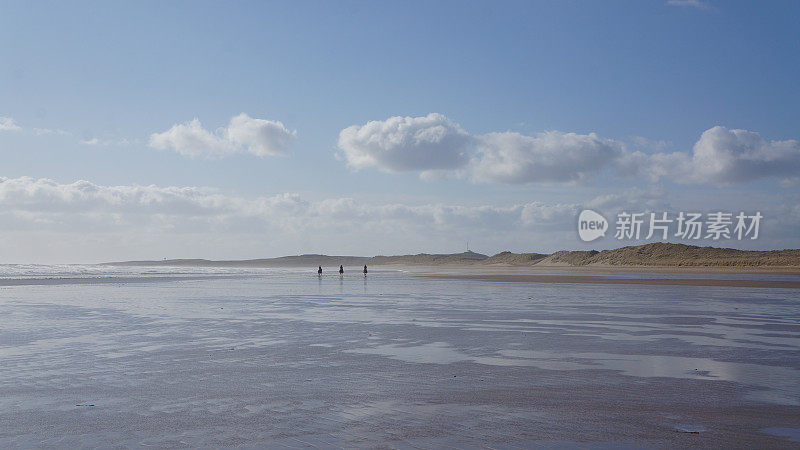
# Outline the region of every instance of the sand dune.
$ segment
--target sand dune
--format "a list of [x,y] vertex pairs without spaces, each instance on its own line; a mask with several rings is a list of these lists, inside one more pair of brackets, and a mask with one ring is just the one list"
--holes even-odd
[[723,266],[740,267],[763,266],[800,266],[800,250],[748,251],[726,248],[704,247],[664,243],[653,243],[645,245],[625,247],[613,250],[599,251],[559,251],[536,262],[542,265],[555,265],[564,264],[574,266],[597,265],[624,266]]

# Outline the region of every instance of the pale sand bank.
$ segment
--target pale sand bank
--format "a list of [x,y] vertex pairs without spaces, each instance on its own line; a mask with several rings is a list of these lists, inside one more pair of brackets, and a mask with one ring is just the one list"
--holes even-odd
[[428,271],[433,273],[444,270],[484,273],[506,272],[527,274],[534,273],[548,273],[559,272],[567,274],[574,273],[658,273],[693,274],[728,274],[733,275],[748,274],[800,275],[800,266],[666,266],[654,265],[650,266],[632,265],[610,265],[596,264],[581,266],[559,265],[544,265],[522,266],[503,264],[469,265],[459,264],[438,264],[434,265],[416,264],[382,264],[374,267],[396,268],[403,270]]
[[417,276],[433,278],[458,279],[503,282],[552,283],[606,284],[627,285],[665,285],[698,286],[743,287],[768,288],[800,289],[800,282],[794,281],[763,280],[725,279],[677,279],[655,278],[616,278],[597,276],[558,275],[510,274],[421,274]]

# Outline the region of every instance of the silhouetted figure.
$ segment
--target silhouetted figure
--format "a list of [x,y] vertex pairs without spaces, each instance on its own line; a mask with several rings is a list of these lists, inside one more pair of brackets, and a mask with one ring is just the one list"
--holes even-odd
[[343,274],[344,270],[343,271],[343,267],[344,266],[340,265],[339,272],[340,275]]
[[364,265],[363,272],[364,275],[366,276],[368,272],[367,267],[367,265]]
[[320,265],[318,268],[317,274],[318,272],[318,275],[321,275],[322,273],[322,269]]

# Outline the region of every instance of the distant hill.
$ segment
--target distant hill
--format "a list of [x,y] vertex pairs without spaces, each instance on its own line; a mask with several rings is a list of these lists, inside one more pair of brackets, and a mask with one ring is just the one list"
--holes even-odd
[[393,256],[377,256],[370,258],[366,264],[381,265],[395,264],[422,265],[428,265],[471,264],[479,263],[490,258],[486,255],[468,251],[463,253],[451,254],[425,254],[425,253],[413,255]]
[[176,266],[199,267],[292,267],[345,265],[350,266],[368,264],[371,258],[367,257],[347,256],[334,256],[314,254],[295,255],[273,258],[242,260],[217,260],[195,259],[175,259],[132,261],[105,263],[107,265],[132,266]]
[[151,261],[131,261],[104,263],[108,265],[137,266],[181,266],[204,267],[295,267],[318,266],[336,266],[340,265],[349,266],[374,265],[441,265],[452,264],[456,265],[478,263],[489,258],[485,255],[469,251],[455,254],[424,254],[392,256],[361,257],[355,256],[334,256],[314,254],[309,254],[263,259],[217,261],[201,259],[170,259]]
[[426,254],[364,257],[352,256],[335,256],[312,254],[263,259],[220,261],[197,259],[178,259],[154,261],[133,261],[105,263],[109,265],[140,266],[159,266],[258,267],[310,267],[319,266],[328,267],[342,265],[346,266],[379,265],[415,265],[438,266],[445,265],[464,266],[535,266],[539,267],[566,266],[601,266],[634,267],[638,266],[693,267],[800,267],[800,250],[749,251],[726,248],[704,247],[667,243],[651,243],[638,246],[629,246],[611,250],[595,251],[559,251],[551,254],[502,252],[491,257],[471,251],[453,254]]
[[488,258],[482,261],[484,264],[525,265],[534,265],[550,255],[547,254],[535,253],[522,253],[518,254],[507,251],[504,251]]

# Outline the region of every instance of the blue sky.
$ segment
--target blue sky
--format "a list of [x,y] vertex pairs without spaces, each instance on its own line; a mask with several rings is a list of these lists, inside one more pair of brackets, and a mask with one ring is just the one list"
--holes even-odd
[[[0,262],[94,261],[112,259],[171,257],[244,258],[310,252],[374,254],[460,250],[468,239],[476,251],[549,251],[561,248],[607,248],[622,245],[612,238],[585,245],[575,238],[575,209],[590,205],[611,217],[619,207],[676,212],[683,209],[770,209],[772,222],[758,242],[724,242],[724,247],[777,248],[800,246],[798,201],[800,80],[800,5],[793,2],[249,2],[4,2],[0,3],[0,116],[8,119],[0,130],[0,177],[17,181],[0,190],[0,215],[6,215],[5,239],[0,239]],[[440,127],[465,138],[452,145],[438,141],[426,148],[386,147],[397,135],[383,129],[342,142],[343,129],[403,117],[417,120],[412,127]],[[261,155],[252,153],[253,140],[232,141],[231,119],[243,113],[252,127],[274,127],[288,143]],[[202,203],[202,211],[174,212],[157,208],[168,187],[199,189],[220,208],[209,208],[199,193],[179,200]],[[211,155],[187,147],[188,130],[178,127],[196,118],[224,153]],[[309,211],[253,210],[260,200],[291,194]],[[530,222],[504,210],[531,204],[560,211]],[[702,135],[710,158],[738,157],[714,172],[708,160],[691,156]],[[90,183],[96,199],[79,202],[72,192],[80,179]],[[393,160],[382,159],[369,144],[377,139]],[[142,200],[141,186],[154,186],[156,200]],[[759,134],[709,133],[716,126]],[[411,209],[410,216],[385,211],[388,204]],[[526,169],[511,175],[498,159]],[[247,202],[246,213],[225,205]],[[572,151],[576,158],[546,164]],[[157,144],[152,136],[174,130]],[[562,133],[531,141],[545,132]],[[457,218],[442,218],[441,207]],[[443,119],[423,121],[435,112]]]

